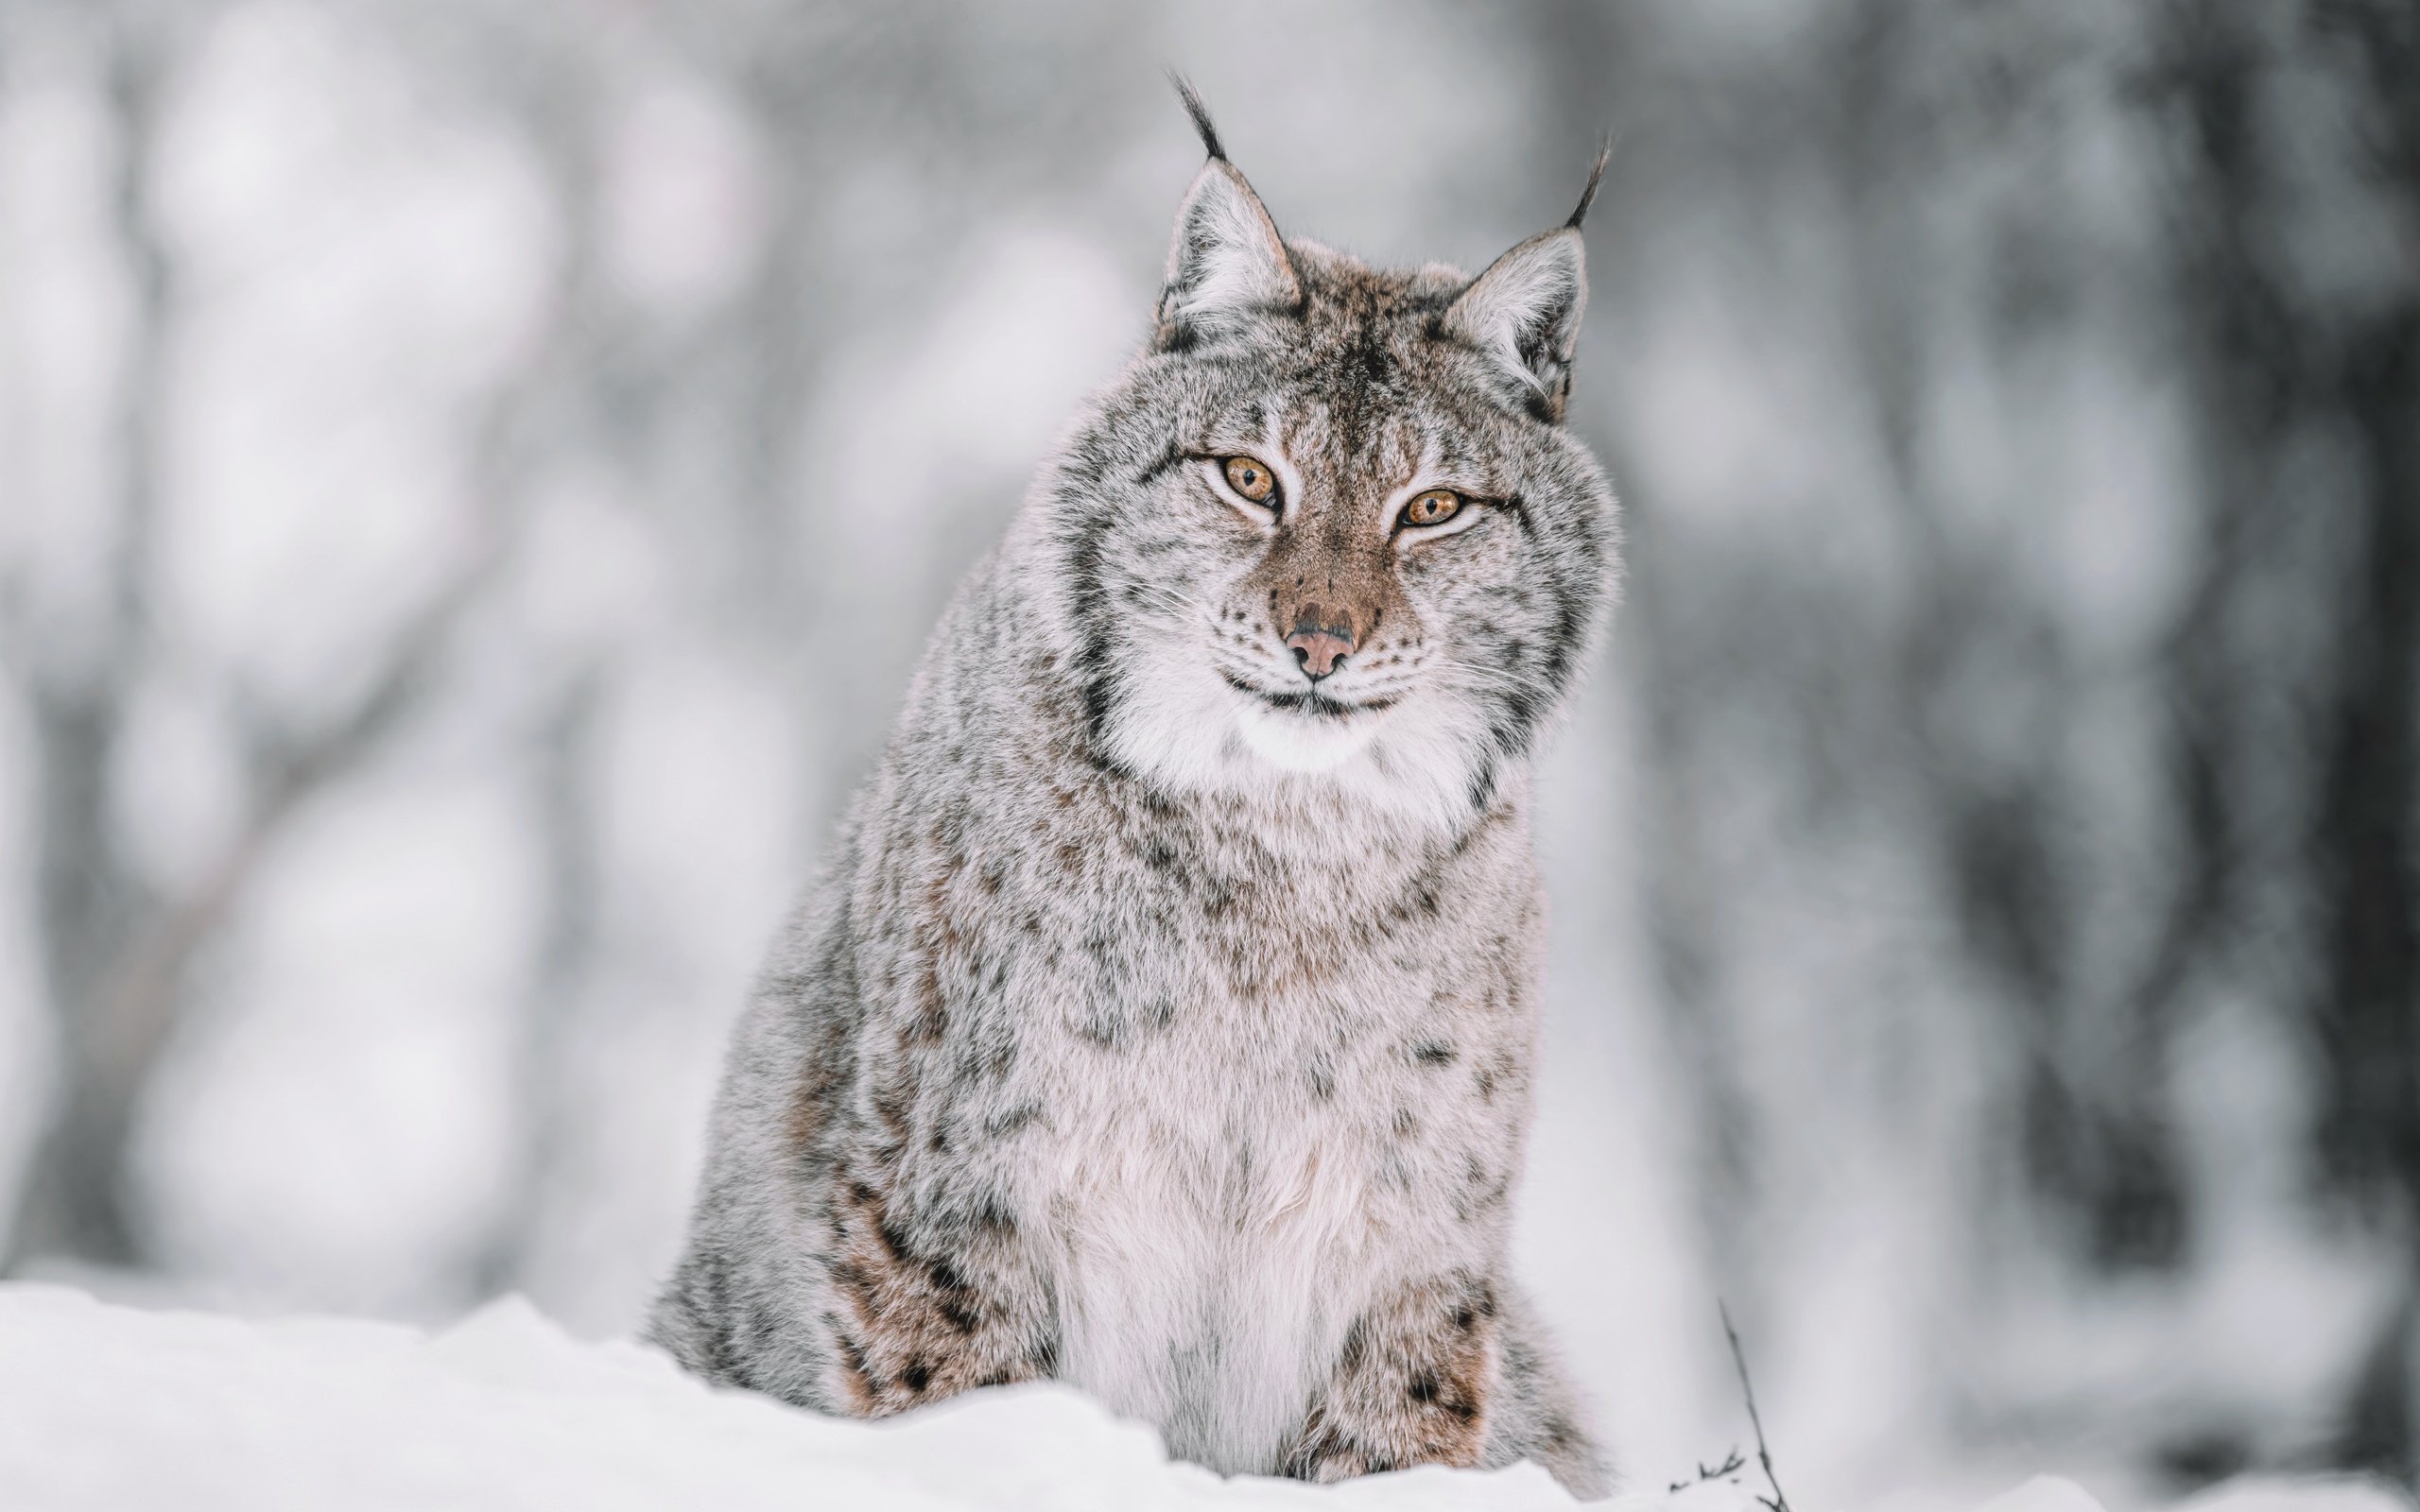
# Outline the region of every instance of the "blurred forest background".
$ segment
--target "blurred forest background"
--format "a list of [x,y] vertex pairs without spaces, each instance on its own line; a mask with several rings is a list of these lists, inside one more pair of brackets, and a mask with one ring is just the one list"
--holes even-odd
[[1387,260],[1483,262],[1566,213],[1602,130],[1621,143],[1588,232],[1594,283],[1572,422],[1612,464],[1629,510],[1629,601],[1542,785],[1556,957],[1522,1259],[1634,1476],[1656,1485],[1746,1437],[1714,1297],[1740,1319],[1783,1476],[1806,1505],[1907,1506],[2056,1469],[2122,1504],[2251,1467],[2412,1469],[2420,1400],[2420,9],[2403,0],[1973,3],[1849,0],[1573,5],[826,7],[757,0],[0,0],[0,1255],[8,1270],[182,1304],[442,1317],[511,1288],[590,1333],[630,1329],[678,1237],[723,1039],[771,928],[882,734],[939,603],[1001,525],[1069,408],[1142,341],[1172,215],[1200,154],[1160,70],[1188,70],[1283,227]]

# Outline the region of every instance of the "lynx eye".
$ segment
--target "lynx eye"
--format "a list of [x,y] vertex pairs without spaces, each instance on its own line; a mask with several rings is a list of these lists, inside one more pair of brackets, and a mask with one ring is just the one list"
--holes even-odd
[[1463,499],[1452,490],[1437,489],[1422,492],[1407,503],[1400,515],[1400,523],[1405,526],[1420,527],[1440,524],[1454,517],[1463,507]]
[[1248,501],[1257,504],[1270,503],[1275,491],[1275,479],[1270,469],[1255,458],[1238,455],[1226,458],[1222,464],[1225,480],[1234,490]]

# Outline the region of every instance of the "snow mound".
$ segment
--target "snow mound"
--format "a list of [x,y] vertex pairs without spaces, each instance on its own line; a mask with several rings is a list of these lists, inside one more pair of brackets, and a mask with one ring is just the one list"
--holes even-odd
[[[1081,1509],[1268,1507],[1525,1509],[1571,1506],[1570,1499],[1534,1466],[1489,1473],[1423,1469],[1326,1488],[1256,1478],[1229,1479],[1166,1458],[1156,1435],[1059,1385],[987,1389],[881,1424],[823,1418],[752,1394],[712,1389],[641,1345],[579,1343],[518,1298],[496,1302],[434,1337],[395,1324],[327,1319],[269,1322],[112,1307],[67,1288],[0,1287],[0,1506],[20,1507],[673,1508],[883,1507],[888,1512],[1009,1506]],[[1727,1488],[1723,1497],[1690,1498],[1691,1512],[1748,1512],[1754,1503]]]
[[[1570,1506],[1570,1500],[1534,1466],[1486,1473],[1428,1468],[1322,1488],[1261,1477],[1227,1479],[1166,1458],[1156,1436],[1063,1386],[1030,1385],[982,1391],[883,1424],[821,1418],[753,1395],[711,1389],[640,1345],[579,1343],[517,1298],[497,1302],[434,1337],[397,1324],[329,1319],[269,1322],[114,1307],[58,1286],[0,1286],[0,1506],[34,1508],[524,1507],[782,1509],[879,1506],[890,1512],[987,1507],[1126,1508],[1527,1509]],[[1747,1490],[1719,1484],[1612,1503],[1629,1512],[1754,1512]],[[1993,1503],[1987,1512],[2101,1512],[2073,1484],[2044,1479]],[[2354,1497],[2325,1512],[2375,1512],[2387,1499]]]

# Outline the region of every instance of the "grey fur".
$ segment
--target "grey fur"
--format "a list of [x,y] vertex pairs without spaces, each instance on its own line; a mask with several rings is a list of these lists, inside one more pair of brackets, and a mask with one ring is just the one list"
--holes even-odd
[[[936,631],[877,771],[854,803],[826,874],[786,925],[735,1040],[687,1247],[655,1309],[650,1335],[699,1373],[823,1410],[878,1416],[985,1383],[1056,1377],[1162,1429],[1172,1451],[1220,1469],[1333,1478],[1425,1461],[1495,1465],[1534,1457],[1579,1493],[1601,1492],[1606,1476],[1533,1317],[1506,1273],[1507,1225],[1530,1113],[1545,908],[1531,847],[1530,759],[1600,622],[1615,575],[1615,505],[1599,467],[1560,424],[1582,288],[1573,229],[1533,237],[1477,281],[1444,266],[1385,272],[1277,232],[1246,182],[1215,150],[1186,199],[1150,348],[1093,402]],[[1306,625],[1350,641],[1353,650],[1316,686],[1287,643]],[[1472,502],[1431,531],[1399,526],[1404,499],[1444,485]],[[1257,457],[1280,475],[1272,510],[1239,495],[1218,459]]]

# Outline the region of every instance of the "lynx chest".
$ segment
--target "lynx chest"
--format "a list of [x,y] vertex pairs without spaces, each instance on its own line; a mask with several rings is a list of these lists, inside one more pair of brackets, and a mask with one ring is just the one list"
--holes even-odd
[[1355,971],[1259,997],[1202,988],[1211,973],[1195,970],[1144,995],[1143,1026],[1112,1042],[1072,1024],[1058,1053],[1054,1155],[1034,1176],[1028,1210],[1045,1211],[1061,1331],[1060,1372],[1118,1411],[1161,1425],[1174,1451],[1228,1470],[1265,1469],[1284,1448],[1357,1314],[1385,1287],[1472,1241],[1452,1220],[1453,1194],[1483,1133],[1475,1115],[1451,1109],[1457,1091],[1434,1059],[1437,986],[1428,971],[1361,961]]

